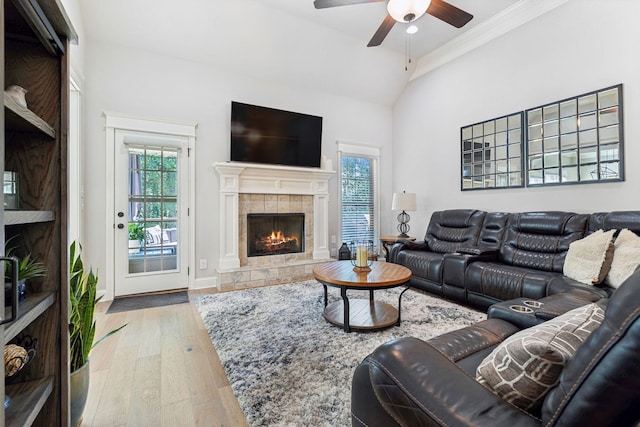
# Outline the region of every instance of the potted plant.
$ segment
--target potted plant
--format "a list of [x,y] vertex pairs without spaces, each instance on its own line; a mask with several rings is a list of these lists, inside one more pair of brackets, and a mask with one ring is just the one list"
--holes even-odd
[[71,402],[71,425],[75,427],[80,423],[87,397],[89,382],[89,354],[92,348],[126,326],[126,324],[109,332],[97,340],[94,340],[95,330],[94,314],[96,305],[102,297],[97,297],[97,290],[98,278],[91,269],[86,272],[81,257],[81,246],[74,241],[70,247],[69,278],[70,309],[69,318],[70,342],[70,380]]
[[145,233],[142,224],[139,223],[129,222],[128,229],[129,239],[129,243],[128,245],[129,249],[129,253],[134,253],[138,252],[140,247],[142,246],[142,242],[145,237]]
[[[26,280],[37,277],[42,277],[46,275],[47,270],[43,263],[32,258],[31,254],[28,254],[23,257],[18,259],[18,302],[24,301],[26,294]],[[7,262],[8,263],[4,263],[5,267],[4,273],[5,277],[5,304],[11,304],[12,298],[11,286],[12,264]],[[5,241],[5,257],[15,257],[16,246],[6,247],[15,237],[15,236]]]

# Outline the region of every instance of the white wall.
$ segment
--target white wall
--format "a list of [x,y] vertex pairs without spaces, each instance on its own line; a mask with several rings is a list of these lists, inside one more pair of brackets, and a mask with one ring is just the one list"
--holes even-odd
[[[209,269],[196,271],[197,279],[214,278],[218,259],[218,178],[213,168],[213,162],[229,160],[229,129],[231,100],[323,116],[323,155],[333,160],[333,166],[337,167],[336,140],[371,144],[382,147],[381,176],[391,177],[391,108],[337,96],[249,78],[225,72],[212,66],[118,46],[90,39],[86,41],[85,86],[85,116],[88,147],[85,151],[86,179],[85,211],[86,217],[84,252],[88,262],[100,270],[104,268],[107,256],[104,246],[106,224],[111,221],[113,213],[107,212],[103,195],[107,188],[105,181],[105,140],[103,111],[110,111],[177,120],[194,121],[198,123],[198,137],[196,145],[196,231],[197,237],[195,259],[208,259]],[[338,234],[338,188],[337,178],[330,181],[330,234]],[[383,206],[390,203],[391,183],[383,179]],[[101,283],[102,288],[111,284]]]
[[[640,39],[640,28],[637,19],[640,14],[640,2],[628,0],[571,0],[565,5],[410,83],[395,105],[393,113],[393,191],[405,190],[418,193],[418,212],[412,213],[411,234],[422,238],[432,211],[455,208],[474,208],[493,211],[563,210],[582,212],[640,209],[637,193],[640,183],[640,174],[635,164],[640,157],[640,128],[636,119],[640,112],[640,58],[635,52],[635,46]],[[460,191],[460,127],[613,85],[623,82],[625,142],[625,182],[500,190]],[[387,224],[390,230],[395,226],[395,220]]]

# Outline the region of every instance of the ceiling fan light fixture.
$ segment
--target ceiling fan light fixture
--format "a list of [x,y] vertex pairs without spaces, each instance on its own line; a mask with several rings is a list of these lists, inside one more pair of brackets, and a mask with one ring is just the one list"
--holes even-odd
[[394,19],[399,22],[412,22],[421,17],[425,13],[431,2],[431,0],[389,0],[387,6],[387,10],[389,14]]

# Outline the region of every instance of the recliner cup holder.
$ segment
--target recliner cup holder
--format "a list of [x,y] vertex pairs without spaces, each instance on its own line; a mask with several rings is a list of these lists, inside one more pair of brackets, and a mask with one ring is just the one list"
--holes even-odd
[[538,301],[532,300],[527,300],[522,303],[526,306],[533,308],[540,308],[545,304],[543,303]]
[[534,312],[535,311],[531,308],[523,305],[510,305],[509,308],[510,309],[513,311],[521,313],[525,313],[529,314]]

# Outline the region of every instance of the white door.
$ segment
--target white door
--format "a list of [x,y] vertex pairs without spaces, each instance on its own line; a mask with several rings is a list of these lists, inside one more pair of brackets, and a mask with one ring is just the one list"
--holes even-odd
[[161,291],[188,287],[188,199],[188,141],[186,137],[120,130],[115,130],[115,189],[114,236],[115,296]]

